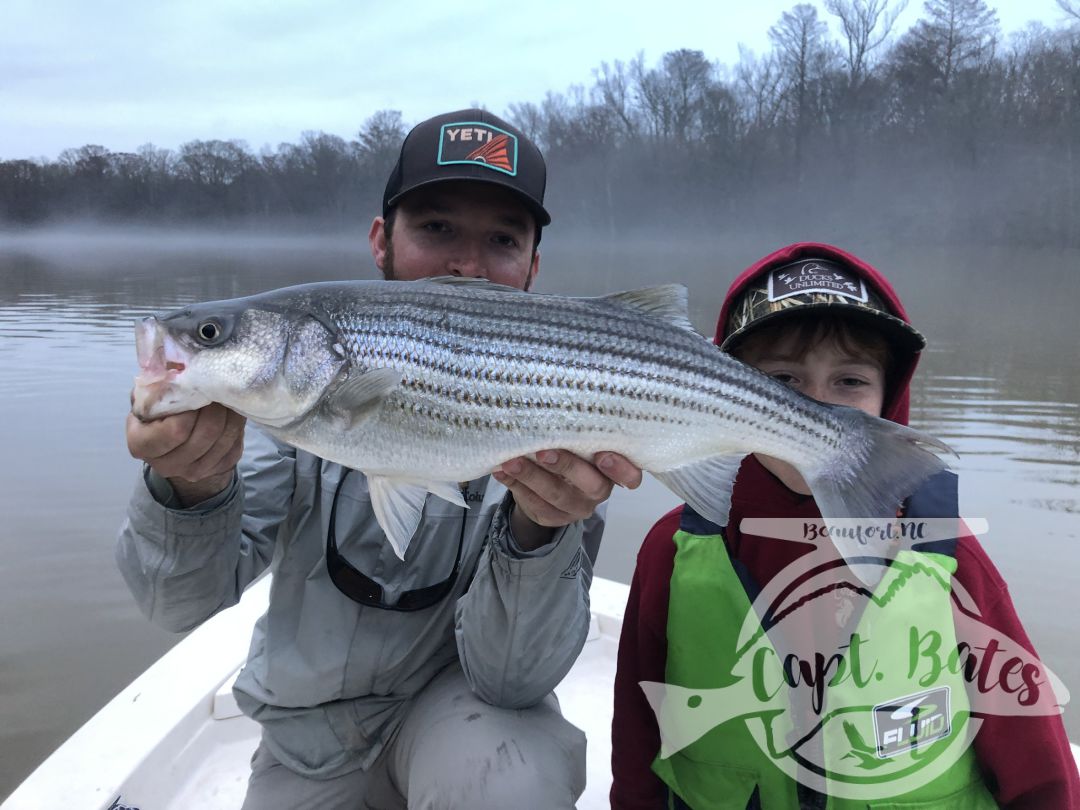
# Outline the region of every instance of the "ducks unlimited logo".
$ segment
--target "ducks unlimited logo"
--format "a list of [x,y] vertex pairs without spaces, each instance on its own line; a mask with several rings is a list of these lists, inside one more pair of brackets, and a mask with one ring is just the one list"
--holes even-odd
[[[680,752],[699,762],[727,762],[726,752],[749,732],[762,757],[791,779],[830,797],[874,802],[922,789],[962,761],[986,715],[1059,715],[1069,696],[1062,682],[1028,650],[981,621],[979,607],[950,574],[956,565],[951,557],[914,550],[910,542],[868,545],[865,556],[846,562],[825,542],[774,577],[752,602],[738,631],[715,628],[717,646],[708,639],[699,644],[702,661],[725,661],[722,671],[680,670],[683,683],[640,683],[659,723],[662,761]],[[806,530],[802,521],[785,534]],[[692,646],[682,655],[694,657]]]

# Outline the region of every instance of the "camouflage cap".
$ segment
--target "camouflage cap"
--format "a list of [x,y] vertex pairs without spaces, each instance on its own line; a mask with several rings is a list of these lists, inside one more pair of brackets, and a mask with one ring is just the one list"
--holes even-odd
[[906,351],[919,352],[926,346],[926,340],[914,327],[890,313],[880,297],[867,287],[863,279],[847,268],[831,260],[812,258],[805,258],[771,270],[742,292],[732,306],[720,348],[730,352],[748,333],[780,318],[813,310],[830,309],[846,317],[852,317],[880,330],[889,342]]

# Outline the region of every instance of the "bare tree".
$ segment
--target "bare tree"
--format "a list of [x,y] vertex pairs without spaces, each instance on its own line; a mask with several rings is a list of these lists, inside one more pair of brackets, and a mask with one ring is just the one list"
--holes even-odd
[[664,141],[671,137],[672,130],[672,112],[670,99],[663,74],[655,69],[646,69],[642,59],[632,62],[630,68],[634,86],[635,100],[651,136],[655,141]]
[[34,222],[45,218],[49,214],[48,183],[46,177],[46,167],[29,160],[0,161],[0,221],[21,222]]
[[740,59],[735,70],[735,87],[746,122],[746,128],[753,132],[761,131],[772,127],[776,123],[782,103],[781,83],[782,75],[776,55],[771,53],[762,58],[757,58],[751,50],[739,45]]
[[545,138],[548,148],[552,152],[558,152],[566,149],[573,140],[571,131],[574,114],[571,103],[564,94],[548,92],[541,106],[542,117],[545,123]]
[[355,145],[358,159],[359,178],[362,186],[377,191],[382,183],[392,170],[399,153],[402,141],[407,133],[399,110],[378,110],[366,120],[358,135],[358,141]]
[[[612,66],[602,61],[600,68],[594,70],[595,84],[594,95],[598,103],[613,114],[620,122],[627,142],[637,139],[640,124],[633,103],[631,71],[625,63],[616,60]],[[637,60],[642,61],[644,56],[639,53]]]
[[802,125],[807,118],[812,82],[821,74],[815,70],[820,67],[822,55],[825,49],[824,37],[827,30],[826,24],[818,19],[817,10],[814,6],[804,3],[794,6],[790,12],[784,12],[777,24],[770,28],[768,35],[774,45],[789,93],[793,101],[796,125]]
[[825,5],[828,12],[840,20],[847,52],[845,59],[850,87],[857,88],[862,84],[869,68],[869,60],[872,53],[886,41],[892,30],[897,18],[907,8],[907,0],[899,0],[894,8],[890,8],[890,0],[826,0]]
[[107,176],[110,170],[110,151],[101,145],[89,144],[73,149],[64,149],[59,156],[59,162],[69,167],[74,175],[89,180],[100,180]]
[[709,92],[713,69],[711,64],[700,50],[681,49],[663,54],[662,61],[664,81],[669,94],[673,133],[676,140],[683,143],[698,135],[704,102]]
[[314,206],[335,214],[340,217],[344,215],[351,191],[357,180],[357,164],[346,142],[340,137],[322,132],[305,131],[302,135],[299,151],[302,164],[315,199]]
[[792,135],[796,175],[801,183],[804,155],[804,146],[813,117],[812,110],[815,92],[829,66],[829,51],[825,41],[827,25],[818,19],[816,7],[801,2],[781,15],[781,19],[768,31],[769,39],[773,42],[781,70],[783,87],[789,110],[789,121],[792,126]]
[[950,88],[958,71],[983,65],[993,57],[999,34],[997,13],[982,0],[926,0],[924,7],[929,19],[921,20],[909,33],[912,43],[922,52],[945,89]]
[[358,135],[361,153],[366,160],[374,162],[385,162],[388,157],[395,158],[406,133],[400,110],[379,110],[370,116],[365,122]]
[[237,140],[215,140],[193,140],[182,145],[179,152],[179,168],[183,176],[197,185],[209,190],[219,191],[236,181],[244,170],[253,162],[253,158],[248,151],[245,142]]
[[100,210],[106,207],[109,195],[109,188],[113,168],[110,150],[100,145],[90,144],[72,149],[65,149],[60,153],[58,162],[65,169],[69,179],[64,197],[68,205],[77,209]]
[[1080,20],[1080,0],[1056,0],[1059,7],[1068,15],[1076,20]]
[[533,102],[525,102],[521,103],[510,103],[508,120],[515,125],[532,140],[538,143],[541,148],[546,150],[547,144],[544,136],[545,126],[541,108]]

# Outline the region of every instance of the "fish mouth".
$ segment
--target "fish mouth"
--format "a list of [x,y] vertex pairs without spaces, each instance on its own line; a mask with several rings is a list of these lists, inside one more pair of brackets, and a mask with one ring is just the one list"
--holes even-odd
[[172,380],[186,369],[190,356],[168,332],[156,317],[150,316],[136,323],[136,345],[138,361],[141,371],[136,380],[151,384],[167,379]]
[[174,385],[188,367],[193,355],[181,346],[155,316],[151,316],[136,322],[136,348],[140,372],[135,378],[132,412],[143,421],[167,415],[162,410]]

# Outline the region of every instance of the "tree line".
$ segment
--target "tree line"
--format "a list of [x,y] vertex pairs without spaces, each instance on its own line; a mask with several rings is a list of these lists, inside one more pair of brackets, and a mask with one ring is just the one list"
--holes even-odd
[[[1057,0],[1066,22],[1054,29],[1036,23],[1005,40],[995,11],[982,0],[925,0],[921,17],[905,32],[894,30],[906,0],[824,0],[824,14],[811,4],[797,3],[768,30],[770,50],[760,55],[744,49],[734,67],[716,63],[699,50],[673,50],[647,65],[643,55],[598,66],[589,81],[535,102],[514,103],[505,115],[539,143],[549,163],[549,206],[559,223],[603,233],[708,227],[724,230],[751,227],[763,217],[818,230],[860,226],[902,239],[1080,246],[1080,0]],[[89,215],[106,220],[152,222],[354,222],[378,210],[382,188],[407,128],[399,112],[384,109],[369,116],[352,140],[317,131],[254,154],[242,140],[195,140],[172,150],[147,145],[130,154],[92,144],[63,151],[55,161],[9,160],[0,162],[0,222],[31,224]]]

